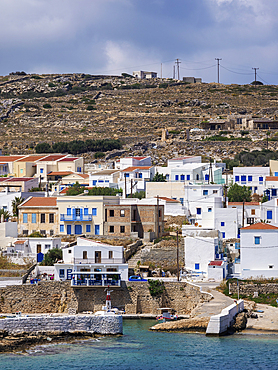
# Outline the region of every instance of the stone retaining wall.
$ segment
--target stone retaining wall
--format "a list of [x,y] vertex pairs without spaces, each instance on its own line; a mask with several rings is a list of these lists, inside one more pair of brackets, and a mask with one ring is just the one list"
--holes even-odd
[[[270,294],[275,293],[273,294],[278,294],[278,283],[256,283],[251,282],[239,281],[239,293],[240,295],[249,296],[253,296],[255,291],[259,294]],[[238,290],[237,283],[235,282],[230,282],[229,285],[229,290],[231,294],[237,294]]]
[[123,333],[122,315],[108,316],[77,315],[76,315],[74,316],[61,316],[57,317],[45,316],[30,317],[8,318],[0,320],[0,331],[5,331],[9,334],[16,334],[27,333],[40,334],[50,332],[66,333],[79,332],[87,332],[104,335],[114,335]]

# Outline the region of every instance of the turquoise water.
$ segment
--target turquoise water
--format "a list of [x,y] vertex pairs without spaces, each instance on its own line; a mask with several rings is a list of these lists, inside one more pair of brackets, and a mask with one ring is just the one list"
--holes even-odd
[[149,320],[125,320],[124,325],[124,335],[120,337],[109,337],[69,344],[53,344],[35,347],[26,354],[0,354],[0,370],[57,370],[118,369],[130,370],[173,369],[234,369],[278,369],[278,337],[274,336],[236,335],[218,338],[206,337],[202,334],[166,333],[154,333],[147,330],[154,323]]

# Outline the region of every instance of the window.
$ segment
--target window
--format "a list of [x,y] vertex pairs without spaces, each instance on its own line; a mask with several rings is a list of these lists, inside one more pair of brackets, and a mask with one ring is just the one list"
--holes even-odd
[[120,217],[125,217],[125,210],[120,210]]
[[166,180],[169,181],[169,174],[166,174]]
[[112,233],[114,233],[114,226],[110,226],[109,228],[109,232]]
[[45,249],[50,249],[51,245],[47,244],[45,245]]
[[113,257],[113,251],[109,251],[109,259],[112,259]]
[[114,217],[114,210],[109,210],[109,215],[110,217]]
[[45,235],[46,235],[46,230],[40,230],[40,234]]
[[28,230],[23,230],[23,235],[29,236],[28,235]]
[[195,263],[195,270],[199,270],[200,268],[200,267],[199,263]]
[[278,172],[275,172],[274,175],[275,177],[278,176]]
[[43,213],[39,216],[42,216],[40,218],[40,222],[43,223],[45,223],[45,214]]
[[269,269],[272,269],[274,266],[275,265],[269,265]]
[[138,174],[140,179],[142,179],[143,175],[142,177],[142,173],[140,173]]
[[64,232],[64,225],[60,225],[60,232]]
[[180,177],[181,181],[183,181],[185,180],[185,175],[181,175],[181,179]]
[[87,251],[83,251],[83,259],[87,259],[88,258]]
[[99,183],[104,183],[104,181],[102,180],[98,180]]
[[120,226],[120,231],[121,233],[125,233],[125,226]]
[[128,173],[126,173],[125,176],[127,178],[129,178],[130,174]]
[[188,182],[190,179],[190,175],[187,175],[186,178]]
[[23,174],[23,169],[20,169],[20,173]]
[[67,208],[67,215],[71,215],[71,208]]
[[84,215],[88,215],[89,213],[89,209],[88,208],[84,208]]
[[257,187],[255,185],[254,189],[254,193],[258,192],[257,191]]
[[254,239],[254,244],[258,245],[259,243],[260,245],[260,237],[259,236],[255,236]]
[[97,208],[92,208],[92,214],[93,216],[97,216]]
[[201,208],[196,208],[196,212],[199,216],[201,213]]
[[272,210],[267,210],[267,218],[268,220],[272,219]]
[[183,206],[184,204],[184,198],[180,198],[180,201]]
[[203,190],[203,195],[208,195],[208,190]]
[[41,175],[43,173],[43,169],[41,167],[40,171]]
[[239,182],[239,176],[235,176],[235,182]]
[[59,269],[59,277],[61,278],[65,278],[65,270],[63,269]]
[[263,181],[263,177],[261,175],[259,178],[259,183],[262,183]]
[[208,209],[208,212],[212,212],[212,208],[210,206]]
[[54,230],[50,230],[50,234],[49,232],[50,236],[52,236],[54,235]]
[[75,211],[76,216],[79,217],[80,217],[81,211],[81,209],[80,208],[76,208]]
[[77,172],[81,173],[81,167],[77,167]]
[[97,180],[93,180],[93,186],[96,186],[97,182]]
[[241,181],[242,183],[246,183],[246,176],[244,175],[241,176]]
[[178,181],[179,179],[179,175],[175,175],[175,180]]
[[277,196],[277,189],[272,189],[272,196]]
[[72,252],[72,250],[69,249],[68,252],[70,255]]
[[254,218],[247,218],[247,224],[254,224]]
[[54,223],[54,215],[55,214],[51,213],[49,215],[49,223]]
[[161,210],[159,210],[158,213],[159,219],[161,216]]
[[36,214],[34,213],[32,213],[32,223],[36,223]]
[[222,232],[222,238],[225,239],[225,232]]
[[205,176],[205,181],[209,181],[209,175],[207,173]]
[[91,232],[91,225],[87,224],[86,227],[86,232],[89,233]]
[[217,194],[219,192],[217,190],[213,190],[213,194]]
[[23,213],[23,223],[28,223],[28,214],[27,213]]
[[252,176],[248,176],[248,182],[252,182]]
[[255,215],[255,209],[251,209],[251,215]]
[[225,226],[225,222],[221,222],[221,226]]

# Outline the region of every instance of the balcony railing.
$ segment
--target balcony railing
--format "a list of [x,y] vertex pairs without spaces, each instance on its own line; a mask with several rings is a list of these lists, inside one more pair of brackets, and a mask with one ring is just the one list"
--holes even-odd
[[73,215],[61,214],[60,217],[60,221],[92,221],[92,215],[82,215],[76,216],[78,215]]
[[101,258],[97,257],[99,258],[89,258],[85,259],[81,258],[72,258],[71,263],[76,264],[95,264],[97,263],[102,264],[120,264],[125,263],[124,259],[122,258],[110,258],[112,259],[106,258]]
[[120,279],[116,280],[110,279],[104,279],[100,280],[87,278],[82,279],[74,278],[71,281],[71,286],[113,286],[119,286],[121,285],[121,281]]

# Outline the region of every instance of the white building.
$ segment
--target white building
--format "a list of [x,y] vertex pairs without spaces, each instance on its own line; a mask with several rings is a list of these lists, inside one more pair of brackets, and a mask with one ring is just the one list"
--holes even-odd
[[135,167],[148,166],[152,166],[152,161],[150,156],[144,156],[140,157],[129,157],[121,158],[114,163],[114,165],[115,169],[119,169],[122,170],[129,167]]
[[[244,202],[244,225],[248,225],[256,223],[260,221],[262,217],[261,213],[262,205],[260,202]],[[229,210],[233,209],[237,209],[237,220],[238,226],[239,228],[243,226],[243,202],[228,202],[228,208]]]
[[226,260],[218,260],[214,261],[211,261],[208,265],[208,280],[217,281],[221,281],[226,278],[228,269],[227,262]]
[[99,171],[92,173],[90,173],[89,178],[89,186],[92,187],[109,187],[118,188],[118,181],[120,177],[120,171],[118,170],[108,169],[106,170]]
[[185,254],[185,269],[189,270],[193,273],[206,278],[208,277],[208,264],[212,261],[219,259],[223,259],[222,250],[222,242],[220,238],[220,234],[218,230],[209,229],[205,228],[183,225],[182,230],[182,235],[184,236]]
[[61,262],[54,265],[55,269],[54,276],[54,280],[71,280],[71,286],[104,286],[111,285],[120,286],[121,280],[125,281],[128,280],[128,265],[124,260],[124,247],[120,246],[114,246],[102,243],[101,242],[78,237],[76,245],[69,246],[63,249],[63,259]]
[[237,183],[238,185],[245,186],[251,189],[252,193],[263,194],[264,191],[266,186],[266,177],[268,177],[270,173],[270,168],[268,167],[234,167],[233,170],[234,183]]
[[261,277],[265,278],[278,277],[278,227],[264,223],[258,223],[242,228],[241,231],[240,258],[241,278],[256,278]]
[[157,78],[157,74],[156,72],[140,71],[133,71],[133,76],[136,78],[140,79],[144,79]]

